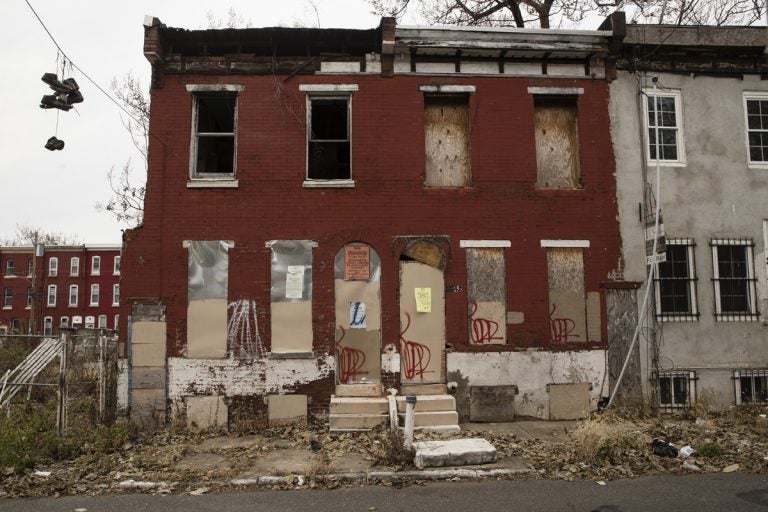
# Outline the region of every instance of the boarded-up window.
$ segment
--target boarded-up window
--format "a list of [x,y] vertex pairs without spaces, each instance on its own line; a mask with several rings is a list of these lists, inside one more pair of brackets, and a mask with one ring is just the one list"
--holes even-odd
[[471,161],[469,115],[469,101],[467,95],[425,95],[425,135],[426,169],[425,187],[460,187],[469,186],[471,181]]
[[312,252],[315,242],[303,240],[283,240],[267,242],[272,251],[271,266],[271,352],[276,353],[307,353],[312,351]]
[[499,248],[468,248],[466,252],[467,262],[467,285],[469,328],[469,335],[470,343],[475,345],[490,344],[504,344],[506,339],[506,306],[505,265],[503,249]]
[[228,243],[223,241],[190,241],[188,245],[188,298],[187,321],[187,358],[225,358],[227,351],[227,305],[228,283]]
[[534,114],[536,153],[537,157],[537,187],[551,189],[569,189],[580,188],[581,182],[579,163],[579,144],[578,139],[576,98],[565,96],[534,96]]
[[585,291],[584,280],[583,248],[574,248],[552,247],[547,249],[548,284],[550,333],[552,342],[556,343],[587,340]]

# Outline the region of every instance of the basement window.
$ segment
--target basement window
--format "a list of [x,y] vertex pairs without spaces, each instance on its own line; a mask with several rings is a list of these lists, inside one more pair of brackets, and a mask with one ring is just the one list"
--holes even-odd
[[467,92],[447,93],[453,89],[422,86],[421,90],[425,92],[424,100],[425,146],[425,187],[467,187],[471,185],[471,140],[469,116],[469,94],[475,91],[473,87],[468,87]]
[[307,92],[307,114],[306,179],[303,187],[345,187],[354,186],[352,179],[351,152],[351,94],[358,89],[356,85],[305,84],[300,86],[300,90]]
[[224,186],[220,182],[227,182],[227,186],[235,186],[234,179],[236,175],[236,145],[237,103],[238,93],[244,89],[242,85],[187,85],[187,90],[193,93],[192,132],[190,148],[190,174],[192,181],[188,186]]
[[755,404],[764,404],[768,403],[768,370],[763,369],[757,370],[736,370],[734,373],[734,380],[736,405]]
[[670,412],[673,410],[689,408],[693,405],[695,398],[695,372],[683,371],[672,371],[658,373],[658,399],[659,407]]

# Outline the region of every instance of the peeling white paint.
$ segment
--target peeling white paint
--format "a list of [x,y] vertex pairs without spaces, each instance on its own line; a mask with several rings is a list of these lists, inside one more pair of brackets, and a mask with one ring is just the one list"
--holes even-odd
[[120,358],[117,365],[117,413],[120,415],[126,414],[129,404],[129,372],[128,359]]
[[382,372],[387,373],[400,373],[400,357],[399,353],[392,351],[386,351],[386,347],[384,352],[381,357],[381,364]]
[[515,415],[547,418],[548,404],[547,384],[553,384],[587,382],[593,386],[590,394],[591,408],[595,409],[601,394],[601,388],[605,371],[605,349],[575,352],[508,352],[486,353],[447,353],[447,373],[460,372],[461,378],[468,379],[468,386],[516,385],[519,392],[515,405]]
[[335,368],[335,358],[331,355],[325,355],[317,358],[305,359],[301,358],[236,360],[168,358],[168,398],[172,400],[185,396],[218,394],[227,396],[250,395],[260,395],[268,393],[282,393],[293,390],[297,386],[327,378]]

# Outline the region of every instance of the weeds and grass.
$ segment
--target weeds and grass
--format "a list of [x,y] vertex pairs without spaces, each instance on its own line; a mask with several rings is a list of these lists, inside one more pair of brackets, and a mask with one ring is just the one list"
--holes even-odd
[[696,450],[696,455],[703,457],[711,457],[709,458],[719,457],[723,455],[723,450],[721,446],[716,443],[709,443],[701,446]]
[[579,425],[572,434],[574,454],[585,463],[595,465],[614,464],[621,464],[634,453],[647,449],[649,438],[634,429],[632,425],[621,421],[617,421],[613,418],[596,418]]
[[415,453],[414,448],[406,448],[402,432],[398,429],[393,430],[386,428],[387,429],[375,431],[376,439],[380,443],[374,444],[371,453],[375,463],[398,468],[412,467]]

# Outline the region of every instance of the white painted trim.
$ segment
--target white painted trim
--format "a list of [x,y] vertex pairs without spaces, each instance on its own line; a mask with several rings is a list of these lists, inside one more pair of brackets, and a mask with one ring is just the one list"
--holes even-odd
[[245,85],[241,84],[186,84],[186,92],[224,92],[228,91],[233,92],[240,92],[245,89]]
[[[674,101],[675,106],[677,145],[677,160],[659,160],[659,167],[683,167],[687,166],[685,145],[683,107],[682,94],[680,90],[657,89],[656,93],[656,97],[672,97]],[[649,115],[647,97],[654,98],[653,89],[644,87],[642,100],[644,116],[643,121],[643,136],[644,152],[646,160],[649,166],[655,165],[657,159],[652,159],[650,154],[649,121]]]
[[558,87],[528,87],[528,93],[535,95],[580,95],[584,94],[584,89],[579,87],[580,88]]
[[359,86],[356,84],[299,84],[299,90],[305,92],[353,92],[359,90]]
[[[189,248],[190,244],[194,241],[192,240],[183,240],[182,243],[182,247],[186,249]],[[235,242],[231,240],[226,240],[228,241],[223,241],[227,246],[230,249],[235,247]],[[196,241],[198,240],[193,240]]]
[[419,86],[419,90],[426,93],[451,94],[461,93],[470,94],[474,94],[476,91],[476,86],[472,85],[423,85]]
[[590,248],[590,240],[565,240],[559,239],[557,240],[541,240],[540,243],[542,248]]
[[186,188],[239,188],[239,181],[236,179],[227,178],[229,179],[196,179],[194,178],[187,181]]
[[[744,91],[743,94],[744,126],[745,135],[744,139],[746,144],[747,159],[748,167],[754,169],[768,169],[768,161],[752,161],[750,153],[749,136],[750,131],[749,129],[747,107],[747,101],[750,100],[764,101],[768,100],[768,92],[763,91],[759,92],[753,91]],[[762,132],[763,130],[758,130]]]
[[306,179],[302,184],[302,188],[354,188],[355,184],[354,180],[350,179],[332,180],[316,180]]
[[460,248],[507,248],[511,247],[511,242],[508,240],[460,240]]

